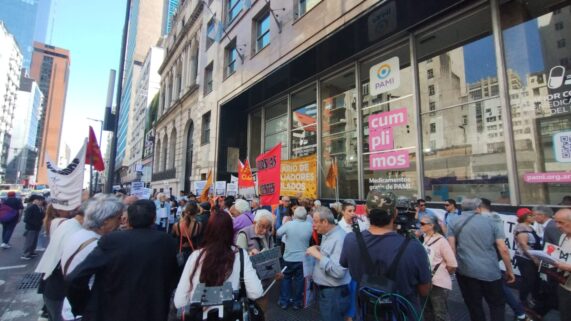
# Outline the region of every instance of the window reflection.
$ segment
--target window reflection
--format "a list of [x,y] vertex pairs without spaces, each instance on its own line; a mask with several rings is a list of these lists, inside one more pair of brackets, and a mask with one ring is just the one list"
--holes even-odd
[[291,95],[292,117],[292,133],[291,142],[292,146],[291,151],[292,158],[296,158],[315,154],[317,150],[317,116],[316,93],[315,85],[302,90]]
[[264,152],[269,150],[279,143],[282,142],[282,159],[286,160],[289,158],[287,138],[287,100],[284,99],[273,104],[267,105],[265,110],[264,145]]

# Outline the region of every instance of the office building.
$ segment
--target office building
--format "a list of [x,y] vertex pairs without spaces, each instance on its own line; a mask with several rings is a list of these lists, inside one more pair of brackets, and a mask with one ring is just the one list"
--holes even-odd
[[34,48],[30,73],[30,77],[36,81],[44,97],[42,106],[41,117],[38,126],[36,141],[36,145],[39,154],[38,159],[38,167],[36,181],[37,184],[47,184],[47,173],[45,165],[48,157],[55,162],[59,161],[60,142],[64,115],[70,67],[70,54],[68,50],[37,42],[34,42]]

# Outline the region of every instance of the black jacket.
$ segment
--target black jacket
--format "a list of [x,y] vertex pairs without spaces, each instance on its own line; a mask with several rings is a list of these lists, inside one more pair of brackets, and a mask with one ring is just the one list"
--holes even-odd
[[[68,289],[67,296],[71,304],[74,313],[84,315],[82,320],[109,321],[160,321],[167,320],[169,309],[169,301],[172,293],[178,282],[180,272],[176,261],[177,245],[171,237],[164,232],[148,229],[134,229],[132,230],[114,232],[104,236],[99,240],[98,245],[81,264],[74,269],[66,278]],[[94,287],[89,291],[88,283],[91,275],[95,275]]]
[[40,231],[42,227],[44,216],[44,211],[38,206],[34,204],[29,204],[24,212],[24,218],[25,226],[26,230],[36,231]]

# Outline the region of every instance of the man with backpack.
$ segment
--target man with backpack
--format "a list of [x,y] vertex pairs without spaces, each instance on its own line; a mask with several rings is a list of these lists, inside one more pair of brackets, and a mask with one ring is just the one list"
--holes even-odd
[[[396,208],[396,198],[393,193],[372,190],[367,197],[367,207],[368,215],[371,225],[367,231],[360,232],[358,228],[346,236],[340,258],[340,265],[349,269],[350,275],[358,282],[358,296],[363,300],[359,302],[379,302],[381,297],[392,303],[384,304],[369,304],[365,306],[359,306],[360,313],[365,320],[375,320],[375,315],[381,313],[390,313],[394,316],[406,315],[409,319],[419,319],[415,316],[420,314],[420,302],[419,295],[424,297],[429,294],[432,277],[428,257],[424,248],[417,240],[405,237],[395,231],[394,224],[397,213]],[[385,317],[390,318],[391,314]]]
[[42,227],[45,214],[41,206],[44,200],[43,196],[35,195],[30,196],[30,203],[26,208],[24,212],[25,232],[25,239],[24,252],[20,259],[29,260],[37,255],[35,252],[38,240],[38,237]]
[[23,209],[23,205],[21,199],[17,198],[15,192],[11,191],[7,193],[7,197],[0,205],[0,217],[2,224],[3,228],[2,239],[2,243],[0,246],[3,249],[8,249],[12,247],[9,243],[14,230],[20,219],[20,214]]

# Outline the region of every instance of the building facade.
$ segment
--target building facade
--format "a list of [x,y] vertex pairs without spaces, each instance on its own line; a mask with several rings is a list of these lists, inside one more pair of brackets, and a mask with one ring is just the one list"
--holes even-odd
[[13,128],[14,113],[16,106],[17,91],[20,83],[20,71],[22,67],[23,56],[13,35],[9,33],[3,22],[0,20],[0,48],[2,48],[0,55],[0,182],[5,180],[7,162],[10,150],[10,145]]
[[36,81],[44,97],[36,137],[36,146],[38,150],[38,167],[36,181],[37,184],[48,184],[47,171],[45,164],[48,158],[55,162],[59,160],[60,143],[68,84],[70,63],[70,54],[68,50],[37,42],[34,42],[34,49],[31,66],[30,77]]
[[149,168],[152,163],[147,162],[143,165],[143,152],[145,148],[146,141],[145,136],[147,125],[147,120],[150,107],[152,101],[159,91],[160,85],[160,77],[158,70],[163,61],[164,53],[163,49],[155,46],[150,48],[140,71],[135,98],[134,121],[133,126],[129,128],[130,136],[130,140],[128,145],[130,149],[129,154],[129,158],[127,161],[127,173],[123,180],[124,183],[130,182],[141,179],[146,183],[150,183],[150,175],[143,176],[144,172],[150,173],[150,168],[145,170],[144,166]]
[[135,117],[134,113],[135,105],[135,97],[140,73],[148,50],[158,42],[162,34],[163,10],[163,1],[143,0],[132,0],[128,25],[128,31],[124,71],[124,78],[122,84],[121,104],[119,115],[119,123],[117,137],[117,143],[116,166],[115,170],[119,172],[120,182],[127,183],[128,167],[130,157],[130,148],[128,145],[130,141],[130,128],[134,127]]
[[0,20],[3,21],[10,33],[14,35],[23,55],[23,67],[29,70],[33,49],[33,41],[36,41],[45,43],[48,32],[51,28],[52,22],[52,18],[54,7],[51,0],[0,0]]
[[204,176],[208,168],[212,168],[213,160],[209,158],[211,145],[205,140],[201,141],[200,129],[204,124],[204,115],[209,114],[211,109],[200,100],[202,93],[199,89],[199,49],[201,41],[204,37],[202,33],[203,18],[206,5],[203,1],[193,0],[182,2],[172,20],[172,28],[165,41],[165,56],[164,61],[159,70],[161,77],[161,82],[156,123],[154,127],[154,138],[153,169],[151,187],[157,191],[167,191],[174,194],[181,190],[190,191],[190,182]]
[[36,139],[39,121],[41,117],[42,108],[43,95],[36,82],[32,79],[23,74],[23,68],[16,100],[16,107],[14,113],[14,123],[19,125],[13,127],[6,176],[6,182],[11,183],[29,183],[31,177],[35,177],[37,168],[37,161],[38,151],[36,145]]
[[171,29],[172,29],[172,18],[175,14],[178,8],[179,4],[179,0],[165,0],[164,2],[163,23],[162,29],[163,31],[163,35],[167,35],[169,34]]

